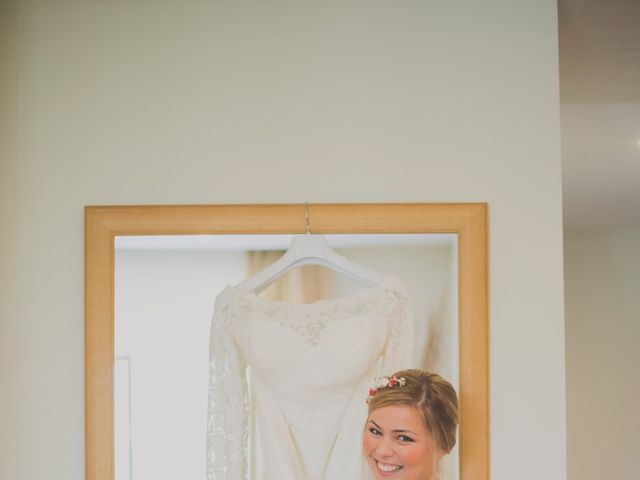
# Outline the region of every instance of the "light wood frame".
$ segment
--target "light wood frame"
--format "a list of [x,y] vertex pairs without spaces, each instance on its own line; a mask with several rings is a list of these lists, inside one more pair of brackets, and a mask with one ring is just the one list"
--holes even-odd
[[[257,234],[286,234],[305,233],[306,227],[303,204],[267,205],[126,206],[90,206],[85,208],[85,440],[86,480],[114,480],[114,422],[113,377],[114,355],[114,237],[132,235]],[[401,204],[312,204],[308,206],[311,233],[457,233],[458,257],[458,291],[460,384],[459,388],[461,423],[459,438],[460,451],[460,480],[489,480],[488,299],[487,205],[482,203],[452,204],[405,203]]]

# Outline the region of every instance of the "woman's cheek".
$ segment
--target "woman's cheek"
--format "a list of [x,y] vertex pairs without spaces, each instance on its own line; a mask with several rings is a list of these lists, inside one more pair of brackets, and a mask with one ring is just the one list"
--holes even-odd
[[371,452],[371,451],[375,449],[375,440],[370,434],[366,433],[365,433],[363,437],[362,447],[364,455],[368,456]]
[[408,445],[404,448],[403,448],[400,455],[403,462],[406,467],[418,467],[426,471],[430,471],[433,461],[431,449],[416,445]]

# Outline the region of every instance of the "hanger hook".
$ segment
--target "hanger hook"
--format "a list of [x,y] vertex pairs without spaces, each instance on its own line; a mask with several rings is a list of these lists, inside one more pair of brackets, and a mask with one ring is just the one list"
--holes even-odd
[[311,232],[310,233],[309,217],[308,202],[305,202],[304,204],[305,210],[305,214],[306,230],[306,234],[310,234]]

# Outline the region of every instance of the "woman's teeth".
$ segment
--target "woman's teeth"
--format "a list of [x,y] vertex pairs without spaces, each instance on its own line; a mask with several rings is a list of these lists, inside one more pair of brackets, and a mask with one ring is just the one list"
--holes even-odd
[[378,463],[378,468],[384,472],[388,472],[387,473],[391,472],[396,471],[402,468],[401,466],[397,465],[390,464],[386,464],[379,462]]

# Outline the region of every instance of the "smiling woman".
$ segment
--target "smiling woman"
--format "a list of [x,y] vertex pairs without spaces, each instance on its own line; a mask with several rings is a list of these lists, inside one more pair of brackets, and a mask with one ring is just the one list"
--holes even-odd
[[456,442],[456,431],[458,423],[458,405],[457,396],[453,386],[437,374],[419,370],[412,369],[398,372],[389,377],[382,377],[370,392],[368,417],[363,436],[363,455],[375,479],[420,480],[435,480],[439,478],[439,460],[451,450]]

